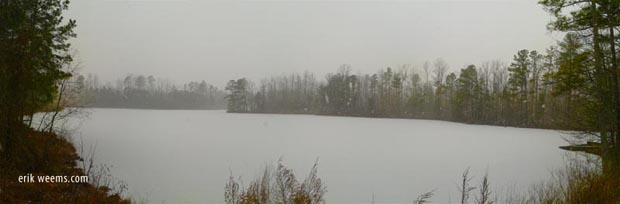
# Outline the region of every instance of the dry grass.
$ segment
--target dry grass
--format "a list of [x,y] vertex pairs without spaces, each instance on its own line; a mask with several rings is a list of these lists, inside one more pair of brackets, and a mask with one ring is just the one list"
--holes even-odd
[[476,189],[476,187],[470,186],[471,180],[473,179],[469,174],[470,170],[468,167],[462,174],[461,178],[461,182],[458,187],[459,192],[461,195],[461,204],[467,204],[470,196],[470,192]]
[[479,193],[476,197],[476,204],[492,204],[496,203],[493,200],[491,190],[491,186],[489,181],[488,172],[486,172],[481,181],[479,188],[478,186],[479,192]]
[[434,194],[434,191],[430,191],[425,193],[424,193],[418,196],[413,202],[413,204],[422,204],[429,203],[430,198],[432,198]]
[[286,167],[280,159],[273,173],[268,166],[264,171],[262,176],[251,182],[248,187],[244,189],[240,184],[240,179],[235,179],[231,174],[225,188],[225,203],[230,204],[266,204],[270,203],[283,204],[319,204],[324,203],[324,197],[326,189],[322,181],[318,176],[318,162],[315,162],[308,176],[302,181],[297,180],[292,170]]
[[[579,156],[574,158],[569,158],[563,168],[552,171],[550,179],[532,186],[522,193],[513,189],[506,193],[502,199],[498,199],[497,195],[492,193],[493,189],[487,172],[481,179],[476,187],[472,185],[473,179],[468,168],[462,174],[459,181],[458,188],[460,195],[460,203],[469,203],[470,197],[474,196],[476,204],[493,204],[497,203],[510,204],[620,204],[620,178],[616,176],[603,174],[600,167],[600,161],[588,159]],[[298,180],[292,170],[287,167],[279,160],[274,171],[266,167],[263,174],[244,189],[239,183],[240,179],[236,179],[231,176],[226,184],[225,193],[225,204],[314,204],[325,203],[324,198],[326,191],[324,184],[318,176],[318,163],[314,164],[308,176],[302,181]],[[420,204],[429,203],[434,194],[434,190],[419,195],[412,204]],[[374,194],[372,202],[374,204]]]
[[526,193],[519,195],[516,193],[512,193],[507,196],[504,203],[511,204],[620,204],[620,178],[617,176],[603,174],[599,161],[574,157],[569,159],[563,168],[553,171],[550,179],[535,185],[528,189]]

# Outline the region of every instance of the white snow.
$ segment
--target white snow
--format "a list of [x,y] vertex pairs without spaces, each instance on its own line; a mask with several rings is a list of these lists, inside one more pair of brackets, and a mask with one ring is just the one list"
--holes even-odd
[[147,197],[153,203],[222,203],[224,184],[229,175],[240,176],[246,185],[259,174],[266,165],[274,164],[281,156],[299,177],[304,177],[315,160],[319,157],[319,175],[327,186],[327,203],[369,203],[374,195],[376,203],[410,203],[419,194],[435,189],[436,196],[431,200],[438,203],[457,202],[456,184],[462,171],[471,166],[475,186],[487,168],[496,194],[502,195],[505,189],[521,188],[537,182],[549,176],[550,171],[562,164],[562,151],[556,147],[565,144],[561,131],[461,124],[441,121],[402,119],[385,119],[297,115],[253,114],[229,114],[222,111],[91,109],[92,113],[88,119],[81,124],[80,133],[87,145],[97,144],[97,162],[113,165],[112,174],[128,183],[131,194],[135,198]]

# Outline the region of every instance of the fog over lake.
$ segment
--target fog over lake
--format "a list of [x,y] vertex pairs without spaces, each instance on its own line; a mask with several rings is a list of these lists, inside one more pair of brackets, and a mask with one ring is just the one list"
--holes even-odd
[[411,64],[422,70],[423,62],[441,58],[445,59],[454,72],[468,65],[496,59],[510,62],[518,49],[534,49],[541,52],[562,38],[563,34],[549,32],[545,27],[551,18],[535,0],[347,0],[335,1],[313,0],[94,0],[90,1],[72,1],[67,16],[76,20],[78,37],[72,40],[85,73],[97,74],[105,81],[113,81],[129,73],[159,76],[172,79],[178,82],[200,80],[219,86],[224,86],[228,80],[244,77],[256,79],[284,73],[311,71],[320,75],[332,72],[342,64],[349,64],[357,71],[368,73],[383,68]]
[[409,203],[420,194],[435,189],[436,195],[431,200],[438,203],[458,202],[458,196],[456,186],[464,169],[471,166],[475,186],[487,168],[497,196],[502,196],[504,190],[517,190],[521,187],[528,186],[549,177],[551,170],[562,165],[564,153],[556,147],[565,144],[562,131],[462,124],[442,121],[403,119],[387,119],[298,115],[256,114],[233,114],[220,111],[101,109],[89,109],[90,117],[79,122],[80,126],[73,137],[77,142],[81,136],[86,145],[96,145],[96,162],[113,165],[112,174],[128,184],[130,195],[137,199],[146,197],[150,203],[223,203],[225,182],[230,175],[240,176],[246,185],[261,173],[266,165],[272,166],[280,157],[302,180],[309,171],[315,160],[319,159],[319,176],[327,186],[326,203],[370,203],[374,193],[376,203]]

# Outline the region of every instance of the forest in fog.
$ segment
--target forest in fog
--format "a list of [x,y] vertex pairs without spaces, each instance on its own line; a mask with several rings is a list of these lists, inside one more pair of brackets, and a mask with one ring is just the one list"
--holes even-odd
[[[342,65],[336,72],[319,79],[314,74],[307,72],[263,79],[256,83],[244,78],[230,81],[225,89],[231,92],[228,98],[228,112],[278,113],[305,113],[348,116],[408,118],[437,119],[482,124],[528,127],[575,129],[579,127],[571,126],[566,116],[577,112],[582,101],[588,99],[566,87],[585,79],[564,72],[566,64],[578,68],[579,64],[573,66],[574,61],[583,59],[583,54],[579,53],[583,46],[575,35],[567,35],[564,41],[542,53],[536,51],[520,50],[514,56],[514,61],[510,63],[495,60],[476,65],[469,65],[456,72],[449,72],[448,63],[440,58],[432,62],[426,62],[420,67],[405,65],[395,68],[386,68],[370,74],[355,73],[350,65]],[[570,82],[560,81],[567,78]]]
[[81,93],[80,102],[82,106],[102,108],[130,108],[153,109],[221,109],[225,108],[225,92],[212,85],[202,81],[194,81],[186,83],[179,87],[173,82],[169,80],[155,77],[151,75],[147,76],[139,75],[128,75],[122,79],[116,80],[114,86],[110,83],[100,84],[99,78],[95,75],[90,74],[86,77],[79,75],[73,80],[77,83]]

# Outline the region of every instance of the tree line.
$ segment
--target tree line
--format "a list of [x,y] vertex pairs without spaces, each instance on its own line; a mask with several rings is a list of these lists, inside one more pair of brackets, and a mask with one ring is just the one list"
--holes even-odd
[[560,52],[554,46],[545,56],[535,51],[521,50],[514,57],[514,62],[509,64],[496,60],[483,63],[479,66],[473,65],[466,66],[456,73],[448,73],[448,65],[443,59],[437,59],[433,62],[426,62],[419,70],[408,64],[395,69],[389,67],[372,74],[353,73],[351,65],[341,65],[335,73],[327,74],[324,80],[317,80],[312,73],[292,74],[264,79],[257,85],[244,78],[230,81],[225,89],[229,91],[228,98],[228,112],[283,113],[305,113],[348,116],[406,118],[437,119],[471,123],[533,127],[553,128],[561,126],[557,115],[566,113],[570,108],[572,99],[554,95],[554,86],[550,75],[558,69],[555,60]]
[[99,78],[95,75],[91,74],[85,77],[81,75],[75,78],[75,81],[82,90],[82,95],[80,104],[84,104],[88,107],[111,108],[133,108],[156,109],[222,109],[226,107],[225,92],[219,89],[215,86],[207,83],[204,80],[188,82],[179,87],[169,80],[141,75],[128,75],[121,79],[116,80],[115,85],[108,83],[101,85]]

